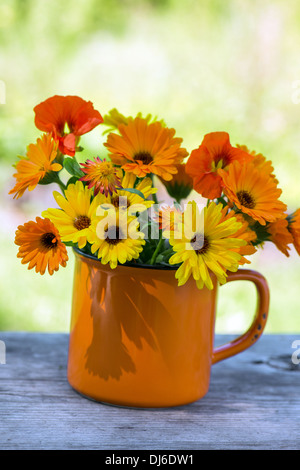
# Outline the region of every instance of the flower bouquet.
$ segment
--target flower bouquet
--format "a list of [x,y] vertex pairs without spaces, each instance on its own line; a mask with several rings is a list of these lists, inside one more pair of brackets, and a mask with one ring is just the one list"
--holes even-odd
[[[287,214],[287,207],[280,199],[281,194],[271,161],[242,145],[232,146],[227,132],[215,132],[205,135],[199,147],[190,153],[182,146],[182,139],[175,136],[175,130],[150,115],[124,116],[114,109],[103,117],[90,103],[76,96],[54,96],[35,106],[35,126],[44,133],[28,147],[26,155],[16,163],[16,183],[10,193],[18,198],[38,185],[56,184],[59,190],[53,193],[57,207],[47,209],[35,220],[18,227],[15,242],[19,247],[18,258],[41,275],[48,271],[50,276],[68,261],[67,247],[73,247],[77,258],[77,286],[74,290],[70,351],[77,350],[69,369],[69,381],[79,392],[103,401],[140,406],[162,406],[190,402],[206,393],[208,384],[201,389],[190,377],[198,371],[200,362],[184,381],[194,383],[186,387],[191,392],[183,392],[181,382],[196,352],[187,348],[187,335],[200,337],[210,357],[204,369],[208,371],[210,364],[245,349],[261,335],[266,318],[268,305],[266,285],[247,269],[246,274],[256,285],[260,294],[265,289],[256,318],[242,347],[228,346],[212,355],[215,294],[217,285],[233,279],[233,273],[240,273],[239,266],[250,263],[248,257],[263,247],[265,242],[272,242],[287,257],[292,243],[300,255],[300,209],[291,214]],[[82,162],[80,138],[100,124],[105,128],[107,157],[93,156]],[[163,353],[150,375],[139,375],[145,363],[155,362],[148,349],[155,355],[158,349]],[[164,186],[173,202],[170,206],[157,199],[157,183]],[[194,200],[186,201],[193,189],[208,201],[202,206]],[[175,313],[180,320],[179,325],[158,323]],[[163,347],[162,330],[178,343]],[[153,389],[153,373],[160,377],[160,391]],[[187,321],[187,311],[192,312],[189,329],[183,336]],[[78,335],[87,329],[87,323],[91,326],[84,341]],[[117,396],[114,387],[122,382],[121,376],[125,381]],[[206,326],[199,324],[199,317],[205,317],[208,310]],[[182,346],[178,345],[180,328],[184,339]],[[195,303],[201,304],[202,313],[195,310]],[[181,397],[174,395],[175,387],[181,390]],[[137,353],[146,355],[139,363]],[[140,393],[131,399],[134,388]],[[235,279],[247,279],[243,273]],[[104,335],[104,324],[110,326]],[[129,325],[133,317],[136,326]],[[164,399],[161,391],[165,382]],[[113,350],[106,341],[114,343]],[[168,303],[173,305],[171,315]],[[181,360],[176,351],[183,355]]]

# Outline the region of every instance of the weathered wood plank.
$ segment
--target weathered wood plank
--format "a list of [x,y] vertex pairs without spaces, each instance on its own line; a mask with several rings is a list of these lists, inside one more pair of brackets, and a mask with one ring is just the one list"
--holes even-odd
[[[104,405],[85,399],[71,389],[66,380],[66,372],[68,341],[68,335],[55,334],[0,333],[0,340],[6,341],[6,365],[0,365],[0,418],[1,428],[0,449],[166,449],[187,450],[198,449],[300,449],[299,425],[300,411],[300,365],[295,365],[291,362],[292,342],[300,336],[276,335],[265,335],[250,349],[213,367],[209,393],[201,400],[190,405],[169,409],[149,410],[122,408]],[[216,340],[220,343],[230,340],[229,336],[218,336]]]

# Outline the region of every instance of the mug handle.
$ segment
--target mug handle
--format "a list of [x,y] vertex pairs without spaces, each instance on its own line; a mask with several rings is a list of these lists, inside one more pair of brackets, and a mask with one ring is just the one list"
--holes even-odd
[[255,284],[258,296],[258,302],[256,314],[250,328],[242,335],[230,342],[218,347],[213,350],[212,363],[213,364],[237,354],[248,348],[256,342],[263,333],[267,320],[269,305],[269,288],[266,279],[259,273],[253,270],[241,269],[234,273],[228,273],[227,282],[243,280],[251,281]]

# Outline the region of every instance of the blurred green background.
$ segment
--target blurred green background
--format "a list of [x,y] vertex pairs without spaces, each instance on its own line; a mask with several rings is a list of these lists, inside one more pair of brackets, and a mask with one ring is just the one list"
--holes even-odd
[[[299,132],[300,110],[297,88],[300,77],[300,3],[296,0],[228,0],[199,1],[195,0],[71,0],[0,0],[0,78],[6,89],[6,103],[0,104],[0,185],[1,189],[0,258],[0,330],[68,331],[72,290],[73,258],[71,251],[69,265],[52,276],[39,276],[23,267],[16,257],[17,249],[13,242],[16,227],[40,214],[42,210],[53,205],[52,187],[40,187],[16,201],[7,194],[14,184],[12,166],[17,156],[25,154],[27,145],[38,137],[39,133],[33,123],[33,106],[55,94],[75,94],[92,101],[102,116],[115,106],[124,114],[151,113],[164,119],[169,127],[175,127],[189,151],[199,146],[205,133],[224,130],[229,132],[232,144],[240,143],[263,153],[272,160],[283,192],[282,199],[288,204],[290,213],[300,206],[300,137]],[[292,249],[290,258],[286,258],[270,243],[252,257],[252,267],[265,275],[271,289],[271,306],[267,332],[300,332],[300,301],[299,297],[300,259]],[[255,303],[254,287],[245,283],[232,283],[220,288],[217,327],[217,332],[240,332],[250,323]],[[81,140],[88,156],[104,155],[100,126]]]

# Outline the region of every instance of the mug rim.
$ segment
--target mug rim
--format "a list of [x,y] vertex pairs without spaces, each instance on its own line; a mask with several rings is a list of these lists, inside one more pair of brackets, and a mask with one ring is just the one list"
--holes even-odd
[[[118,263],[118,267],[122,266],[123,267],[134,268],[149,269],[163,271],[174,271],[178,269],[180,265],[179,264],[166,266],[160,265],[138,264],[131,264],[123,263],[125,264]],[[89,259],[95,262],[101,263],[100,259],[97,258],[91,255],[84,252],[77,247],[72,246],[72,248],[74,252],[81,256]]]

